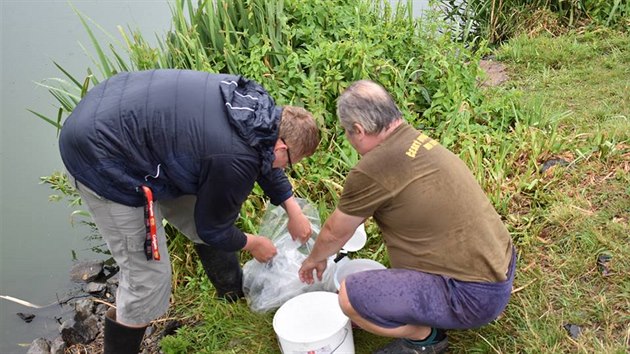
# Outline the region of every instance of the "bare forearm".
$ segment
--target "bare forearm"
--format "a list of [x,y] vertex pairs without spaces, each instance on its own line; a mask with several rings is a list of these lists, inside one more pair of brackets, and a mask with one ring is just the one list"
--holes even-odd
[[286,212],[289,217],[293,217],[298,214],[302,213],[299,205],[296,200],[293,196],[291,196],[280,205],[285,209]]
[[336,209],[328,219],[324,225],[320,233],[310,254],[303,263],[298,273],[301,281],[310,284],[314,282],[314,271],[316,271],[318,279],[322,279],[323,273],[327,266],[326,259],[340,250],[347,241],[351,238],[354,231],[360,223],[364,221],[364,218],[347,215]]
[[318,236],[317,241],[309,256],[314,262],[322,261],[333,255],[339,251],[351,236],[351,234],[345,236],[343,235],[336,235],[328,223],[326,223]]
[[351,237],[359,224],[365,220],[363,218],[346,215],[338,210],[335,210],[328,219],[324,225],[320,233],[310,256],[313,261],[323,261],[328,257],[338,252]]

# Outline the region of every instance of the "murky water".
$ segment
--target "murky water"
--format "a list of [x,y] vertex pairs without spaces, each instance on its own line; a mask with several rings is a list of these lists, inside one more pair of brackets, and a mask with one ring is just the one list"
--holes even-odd
[[[85,239],[91,229],[80,225],[73,227],[70,222],[71,210],[65,202],[52,203],[47,200],[52,191],[46,186],[39,184],[39,177],[61,169],[62,165],[59,157],[55,129],[27,111],[29,109],[55,116],[54,100],[48,92],[34,83],[45,79],[64,75],[53,64],[53,59],[79,78],[85,77],[85,67],[93,66],[78,43],[91,50],[90,41],[78,18],[66,0],[43,0],[39,1],[1,0],[1,69],[2,95],[0,125],[1,142],[0,159],[0,295],[8,295],[41,305],[53,303],[59,298],[63,299],[73,289],[68,273],[74,257],[81,260],[103,257],[90,249],[99,244]],[[116,26],[139,28],[146,39],[153,39],[152,33],[164,34],[169,27],[171,14],[168,0],[83,0],[74,2],[76,8],[100,25],[115,38],[120,38]],[[66,319],[66,311],[58,306],[37,310],[0,299],[0,353],[25,353],[31,341],[38,336],[51,337],[57,334],[59,324],[55,318]],[[36,314],[35,319],[29,324],[17,317],[18,312]]]

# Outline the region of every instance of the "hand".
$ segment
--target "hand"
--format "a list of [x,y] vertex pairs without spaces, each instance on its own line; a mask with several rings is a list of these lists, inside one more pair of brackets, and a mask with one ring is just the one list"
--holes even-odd
[[317,278],[321,281],[325,270],[327,266],[327,260],[319,261],[315,261],[308,257],[302,264],[301,268],[298,272],[300,280],[305,283],[310,284],[314,284],[313,270],[316,270]]
[[291,236],[294,241],[298,241],[303,244],[308,241],[312,233],[311,224],[307,217],[301,212],[296,213],[291,217],[289,217],[288,224],[288,230]]
[[272,259],[277,253],[277,249],[271,240],[265,237],[253,235],[247,235],[247,241],[246,245],[244,249],[250,252],[250,253],[258,262],[265,263]]

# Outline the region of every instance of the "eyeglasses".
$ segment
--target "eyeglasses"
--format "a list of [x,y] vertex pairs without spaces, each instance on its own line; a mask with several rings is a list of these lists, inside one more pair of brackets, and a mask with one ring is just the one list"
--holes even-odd
[[291,157],[289,148],[284,139],[283,138],[279,138],[286,147],[286,150],[288,162],[288,166],[290,170],[293,170]]

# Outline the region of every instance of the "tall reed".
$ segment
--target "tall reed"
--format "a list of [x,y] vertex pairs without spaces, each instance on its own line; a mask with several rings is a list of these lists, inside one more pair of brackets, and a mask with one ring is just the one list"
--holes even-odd
[[627,29],[630,22],[630,2],[623,0],[438,0],[439,7],[446,17],[450,19],[452,24],[460,29],[460,39],[467,41],[472,39],[476,36],[486,38],[492,43],[501,42],[521,32],[539,31],[535,26],[543,26],[542,30],[556,34],[563,28],[571,28],[591,22],[601,25]]

